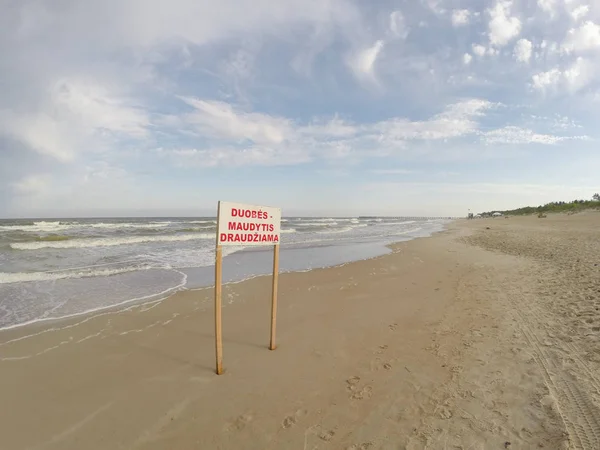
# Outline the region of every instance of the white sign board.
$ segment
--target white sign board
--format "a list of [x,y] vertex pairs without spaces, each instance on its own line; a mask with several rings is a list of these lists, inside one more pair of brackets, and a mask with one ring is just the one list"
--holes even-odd
[[222,246],[233,245],[242,246],[274,245],[280,243],[280,235],[281,209],[272,207],[250,205],[220,201],[218,209],[217,228],[217,245]]

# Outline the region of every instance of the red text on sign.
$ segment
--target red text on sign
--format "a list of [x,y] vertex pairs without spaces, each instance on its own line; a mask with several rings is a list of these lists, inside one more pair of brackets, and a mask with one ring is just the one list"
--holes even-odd
[[231,212],[231,216],[234,217],[249,218],[265,220],[269,218],[267,211],[257,210],[259,211],[246,209],[236,208],[232,208]]
[[256,233],[248,233],[246,234],[242,233],[238,234],[228,233],[220,233],[220,242],[268,242],[279,243],[279,235],[263,235]]

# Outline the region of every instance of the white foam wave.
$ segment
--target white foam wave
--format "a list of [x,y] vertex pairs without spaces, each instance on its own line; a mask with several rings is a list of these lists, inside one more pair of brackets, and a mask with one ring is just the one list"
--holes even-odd
[[335,229],[328,230],[322,231],[318,231],[317,234],[327,234],[342,233],[350,231],[354,228],[356,227],[346,227]]
[[0,272],[0,284],[6,284],[24,282],[47,281],[54,281],[64,279],[100,277],[104,277],[132,272],[143,270],[156,269],[161,268],[148,265],[143,266],[132,266],[114,269],[97,269],[75,270],[36,272],[4,273]]
[[58,231],[68,229],[71,225],[63,224],[57,221],[53,222],[39,221],[41,222],[36,222],[32,225],[10,225],[0,226],[0,230],[10,231],[41,232]]
[[110,223],[112,222],[86,223],[72,222],[68,223],[56,222],[48,222],[43,221],[39,222],[35,222],[33,225],[12,225],[0,226],[0,230],[7,231],[34,232],[53,232],[74,229],[83,229],[87,228],[96,229],[122,229],[133,228],[146,229],[165,228],[172,224],[171,222],[132,223],[134,222]]
[[287,234],[296,233],[297,231],[297,230],[293,228],[288,228],[290,229],[281,229],[280,232],[282,234]]
[[62,241],[23,242],[10,244],[11,248],[18,250],[36,250],[45,248],[62,249],[87,248],[96,247],[107,247],[154,242],[172,242],[187,241],[203,239],[215,239],[214,233],[198,233],[193,234],[162,236],[137,236],[114,238],[97,238],[77,239]]
[[[43,317],[19,323],[8,325],[4,327],[0,326],[0,331],[9,330],[36,323],[51,321],[70,318],[99,312],[114,309],[117,314],[128,309],[118,309],[127,304],[134,304],[132,307],[139,306],[134,303],[139,303],[142,307],[145,303],[142,301],[149,300],[147,303],[161,302],[177,291],[184,289],[187,282],[187,276],[185,273],[175,270],[182,278],[180,283],[172,287],[166,289],[160,292],[143,296],[131,298],[114,304],[105,305],[74,313],[53,317]],[[90,315],[91,316],[79,322],[59,328],[52,327],[31,335],[22,336],[5,342],[0,343],[0,346],[9,344],[20,340],[27,339],[34,336],[53,331],[75,327],[92,319],[98,316]],[[110,312],[97,315],[110,314]]]
[[316,226],[322,226],[320,227],[329,226],[334,226],[338,224],[337,222],[318,222],[314,221],[316,222],[304,222],[295,224],[295,226],[303,227]]
[[404,221],[402,222],[387,222],[379,224],[381,225],[386,225],[384,226],[391,225],[405,225],[409,224],[416,223],[416,221]]
[[133,228],[140,228],[144,229],[149,228],[162,228],[167,227],[173,222],[153,222],[151,223],[105,223],[83,224],[71,224],[72,227],[77,228],[84,228],[91,227],[89,228],[110,229]]

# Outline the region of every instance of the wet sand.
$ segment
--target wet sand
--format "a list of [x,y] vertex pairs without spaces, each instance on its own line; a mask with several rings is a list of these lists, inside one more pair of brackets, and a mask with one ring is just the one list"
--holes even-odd
[[394,245],[391,254],[338,267],[281,275],[278,323],[278,350],[269,351],[270,277],[263,277],[223,287],[224,376],[214,375],[212,289],[181,292],[162,302],[49,324],[0,332],[0,449],[379,449],[600,448],[600,212],[577,215],[460,221],[441,234]]

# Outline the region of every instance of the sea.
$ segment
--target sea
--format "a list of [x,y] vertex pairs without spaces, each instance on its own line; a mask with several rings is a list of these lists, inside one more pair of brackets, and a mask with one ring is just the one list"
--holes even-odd
[[[179,290],[199,288],[214,285],[214,266],[216,219],[212,217],[196,218],[122,218],[39,220],[0,220],[0,329],[13,328],[36,322],[54,320],[139,302],[158,301]],[[367,259],[388,253],[390,243],[428,236],[443,229],[448,220],[427,219],[414,220],[398,217],[297,218],[289,217],[282,220],[280,255],[280,272],[303,271]],[[245,247],[223,247],[223,282],[239,281],[272,272],[272,247]]]

